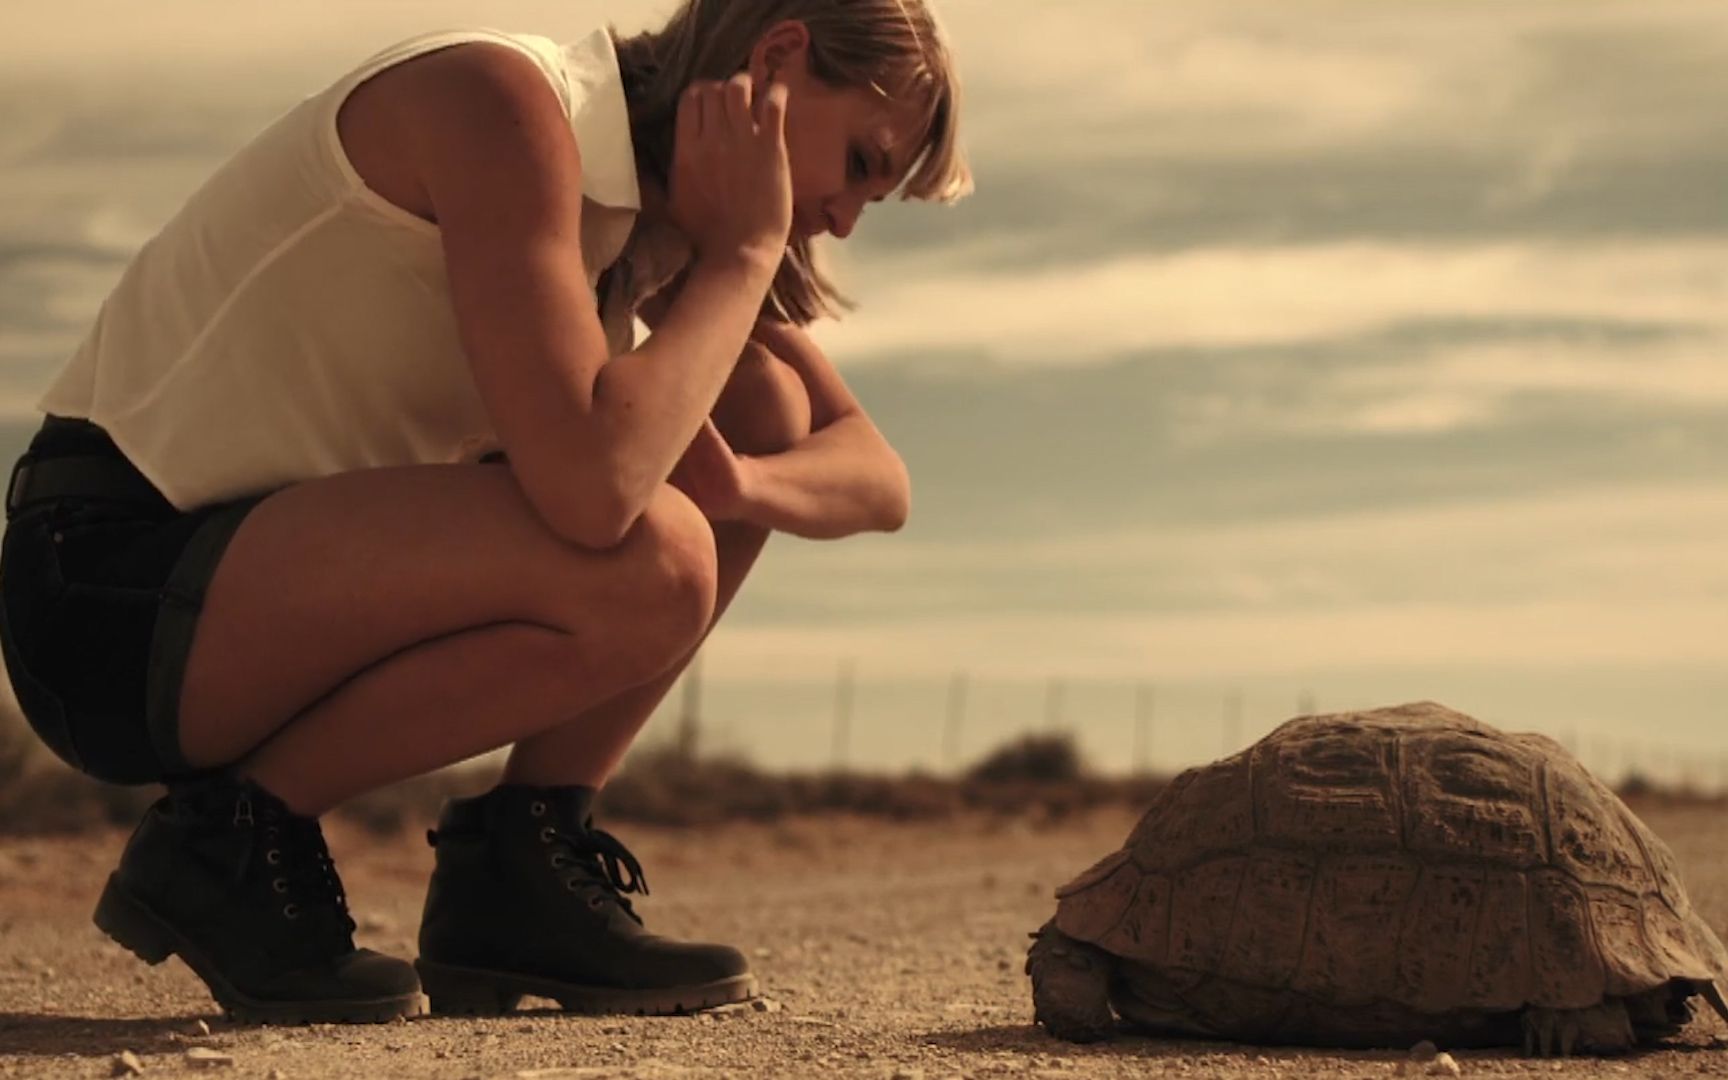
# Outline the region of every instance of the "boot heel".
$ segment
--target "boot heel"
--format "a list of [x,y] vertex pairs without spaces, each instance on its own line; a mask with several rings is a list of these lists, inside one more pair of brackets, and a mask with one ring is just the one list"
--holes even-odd
[[166,932],[148,912],[127,896],[111,875],[102,893],[93,916],[94,924],[115,941],[151,965],[159,964],[174,952],[174,943]]
[[512,1012],[517,1006],[524,994],[510,989],[488,973],[449,967],[419,960],[415,964],[431,1013],[489,1016]]

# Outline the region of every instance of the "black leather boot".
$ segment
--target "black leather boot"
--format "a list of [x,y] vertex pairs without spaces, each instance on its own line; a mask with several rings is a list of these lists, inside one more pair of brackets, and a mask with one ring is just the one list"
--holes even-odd
[[97,905],[93,921],[108,935],[152,965],[176,953],[206,983],[217,1002],[237,1020],[263,1023],[378,1022],[425,1011],[415,972],[407,962],[355,947],[344,893],[316,819],[294,814],[271,793],[248,781],[220,778],[177,787],[151,807],[131,838]]
[[648,933],[624,893],[648,893],[639,863],[614,837],[591,827],[592,788],[503,785],[481,797],[450,801],[430,839],[437,853],[420,932],[418,969],[433,1011],[490,1014],[512,1010],[524,995],[554,999],[565,1009],[579,1012],[653,1014],[683,1012],[756,997],[756,983],[742,954],[728,946],[679,942]]

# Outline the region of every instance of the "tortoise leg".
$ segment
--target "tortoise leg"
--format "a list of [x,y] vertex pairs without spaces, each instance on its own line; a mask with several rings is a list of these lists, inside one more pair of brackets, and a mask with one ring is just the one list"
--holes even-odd
[[1611,1000],[1591,1007],[1579,1009],[1554,1009],[1532,1006],[1525,1009],[1523,1015],[1523,1049],[1527,1056],[1570,1056],[1575,1049],[1594,1053],[1617,1053],[1631,1049],[1637,1041],[1630,1017],[1624,1005],[1619,1000]]
[[1697,990],[1705,999],[1724,1022],[1728,1025],[1728,1001],[1725,1001],[1723,993],[1713,980],[1700,980],[1697,984]]
[[1109,976],[1114,960],[1100,949],[1062,934],[1051,921],[1032,935],[1035,940],[1028,953],[1025,971],[1031,976],[1035,1011],[1034,1022],[1042,1024],[1053,1036],[1073,1042],[1093,1042],[1109,1037],[1115,1028],[1109,1000]]

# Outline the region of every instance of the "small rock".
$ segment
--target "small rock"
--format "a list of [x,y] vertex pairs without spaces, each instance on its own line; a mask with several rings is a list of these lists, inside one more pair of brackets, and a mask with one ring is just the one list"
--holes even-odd
[[890,1080],[923,1080],[923,1071],[915,1068],[900,1067],[895,1069],[891,1074]]
[[717,1018],[734,1016],[746,1012],[754,1011],[751,1002],[734,1002],[713,1007],[704,1011],[704,1015],[709,1015]]
[[765,997],[759,997],[752,1000],[751,1004],[757,1012],[777,1013],[783,1010],[781,1002]]
[[272,1069],[268,1075],[268,1080],[286,1080],[287,1075],[282,1069]]
[[377,914],[368,914],[361,919],[359,925],[361,931],[371,933],[379,933],[388,932],[394,929],[394,922],[388,918]]
[[753,950],[753,957],[760,959],[767,959],[771,958],[773,954],[771,949],[767,947],[758,947]]
[[1448,1053],[1438,1053],[1428,1065],[1427,1072],[1431,1075],[1448,1075],[1456,1077],[1461,1075],[1461,1068],[1456,1060]]
[[1411,1047],[1408,1053],[1408,1059],[1413,1062],[1424,1064],[1431,1062],[1436,1059],[1438,1049],[1435,1043],[1429,1040],[1422,1040]]
[[211,1034],[211,1030],[207,1022],[201,1018],[196,1020],[193,1026],[192,1034],[206,1037]]
[[191,1047],[185,1051],[184,1055],[188,1064],[194,1067],[207,1068],[230,1067],[234,1066],[235,1060],[232,1055],[206,1047]]
[[143,1074],[144,1066],[140,1059],[131,1050],[124,1050],[115,1057],[112,1065],[111,1076],[135,1076]]

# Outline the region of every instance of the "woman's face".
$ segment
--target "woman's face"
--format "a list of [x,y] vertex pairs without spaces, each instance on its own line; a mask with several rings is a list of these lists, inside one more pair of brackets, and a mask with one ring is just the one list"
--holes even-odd
[[793,188],[793,236],[808,238],[828,231],[841,240],[852,233],[867,203],[881,201],[899,186],[916,151],[921,117],[916,106],[896,106],[868,88],[832,88],[810,73],[807,32],[801,22],[781,23],[766,34],[752,56],[751,72],[757,88],[765,87],[769,74],[787,85],[786,141]]

